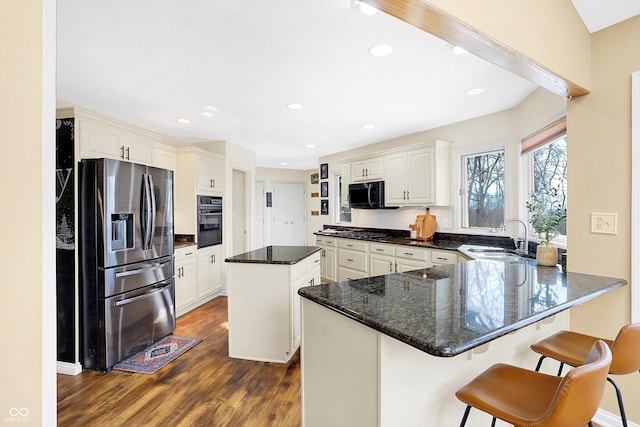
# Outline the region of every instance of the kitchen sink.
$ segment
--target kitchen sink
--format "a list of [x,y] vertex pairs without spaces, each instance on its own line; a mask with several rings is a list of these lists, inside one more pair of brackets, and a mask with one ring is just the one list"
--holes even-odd
[[472,259],[485,259],[506,261],[507,260],[520,260],[526,257],[518,254],[514,251],[499,247],[472,245],[463,245],[458,249]]

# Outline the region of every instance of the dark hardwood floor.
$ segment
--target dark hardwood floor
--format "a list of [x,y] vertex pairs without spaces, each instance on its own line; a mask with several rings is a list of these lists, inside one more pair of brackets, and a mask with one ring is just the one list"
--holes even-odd
[[178,319],[174,335],[203,338],[202,342],[152,375],[114,371],[103,373],[86,371],[77,376],[57,375],[58,406],[58,425],[63,426],[276,426],[296,427],[301,425],[300,382],[299,352],[286,365],[232,359],[228,357],[227,332],[227,297],[220,297]]

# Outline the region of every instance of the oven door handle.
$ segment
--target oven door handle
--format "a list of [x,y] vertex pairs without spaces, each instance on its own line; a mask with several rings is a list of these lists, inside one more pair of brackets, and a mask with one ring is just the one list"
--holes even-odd
[[119,307],[125,305],[144,299],[151,297],[157,293],[161,292],[163,291],[165,287],[160,287],[162,288],[155,288],[135,297],[130,298],[122,300],[115,302],[115,307]]

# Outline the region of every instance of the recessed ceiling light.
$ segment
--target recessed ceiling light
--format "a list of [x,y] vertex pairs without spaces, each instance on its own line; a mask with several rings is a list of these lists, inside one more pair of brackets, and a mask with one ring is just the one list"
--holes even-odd
[[205,111],[201,112],[201,115],[207,117],[212,117],[214,116],[213,112],[209,111]]
[[462,55],[467,53],[467,50],[459,46],[451,45],[450,44],[450,49],[453,54],[458,55]]
[[352,7],[356,8],[363,14],[369,16],[374,14],[378,12],[378,9],[370,5],[357,0],[353,1],[352,2]]
[[374,129],[375,127],[375,125],[371,124],[367,124],[362,127],[365,129]]
[[219,109],[211,105],[207,105],[206,107],[205,105],[205,109],[213,112],[218,112],[219,110]]
[[302,108],[302,106],[301,104],[293,103],[289,103],[291,104],[287,104],[288,109],[297,110]]
[[484,93],[485,89],[483,88],[473,88],[466,91],[466,94],[471,96],[476,95],[478,95]]
[[312,149],[310,148],[315,148],[315,145],[311,144],[307,144],[309,145],[306,145],[306,148]]
[[188,119],[182,118],[180,118],[176,120],[179,123],[184,124],[188,124],[192,122]]
[[373,56],[382,57],[386,56],[392,53],[392,47],[388,45],[382,44],[371,47],[368,52]]
[[281,162],[280,165],[285,166],[289,164],[286,162]]

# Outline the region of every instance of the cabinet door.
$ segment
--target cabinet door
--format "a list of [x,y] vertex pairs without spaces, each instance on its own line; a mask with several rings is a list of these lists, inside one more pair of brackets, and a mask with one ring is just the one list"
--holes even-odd
[[405,153],[399,153],[397,154],[391,155],[386,158],[386,169],[385,192],[385,204],[388,206],[403,206],[408,203],[406,195],[405,178],[406,180],[406,166],[407,158]]
[[407,185],[408,197],[411,204],[429,204],[435,202],[434,197],[434,152],[433,148],[418,150],[407,153]]
[[207,250],[201,252],[201,249],[198,254],[198,269],[197,292],[197,298],[198,300],[206,297],[214,292],[214,283],[213,274],[215,259],[215,255],[213,251]]
[[325,273],[325,277],[328,281],[335,282],[337,279],[337,264],[336,259],[337,253],[337,249],[333,247],[325,247],[325,256],[323,259],[323,261],[326,266]]
[[366,163],[365,171],[367,180],[379,180],[383,179],[384,169],[383,167],[384,163],[384,158],[377,158],[375,159],[369,159]]
[[351,164],[351,179],[353,182],[366,181],[366,171],[367,163],[364,161],[358,161]]
[[195,255],[194,256],[178,263],[176,263],[175,286],[175,296],[176,312],[180,314],[183,309],[195,303],[197,291],[197,276]]
[[215,247],[213,254],[213,262],[211,275],[212,281],[212,292],[218,292],[222,290],[224,286],[223,279],[223,246],[219,245]]
[[222,192],[223,186],[223,176],[224,178],[223,164],[221,160],[213,156],[209,156],[201,153],[196,154],[196,162],[197,176],[196,185],[199,192],[210,193]]
[[100,158],[125,159],[124,145],[122,137],[119,133],[105,125],[86,119],[78,119],[80,135],[79,139],[80,149],[80,154],[81,158]]
[[427,268],[433,266],[429,262],[425,261],[413,260],[401,258],[396,258],[398,273],[403,273],[407,271]]
[[167,146],[163,144],[157,144],[156,149],[156,157],[155,166],[159,168],[171,170],[175,171],[177,166],[177,157],[175,148]]
[[376,276],[390,274],[395,272],[395,257],[380,255],[370,254],[369,276]]

